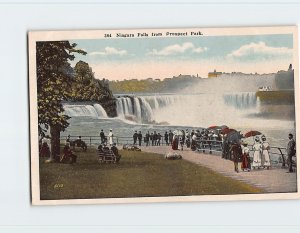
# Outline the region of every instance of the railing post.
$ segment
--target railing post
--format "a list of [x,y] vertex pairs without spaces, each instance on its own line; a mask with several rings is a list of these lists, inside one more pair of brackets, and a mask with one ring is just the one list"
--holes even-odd
[[285,167],[285,162],[286,164],[284,156],[280,148],[277,149],[281,152],[280,153],[282,158],[282,167]]

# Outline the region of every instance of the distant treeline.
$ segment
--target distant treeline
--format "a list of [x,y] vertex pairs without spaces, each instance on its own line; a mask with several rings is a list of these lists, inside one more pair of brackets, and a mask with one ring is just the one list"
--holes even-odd
[[186,88],[194,84],[197,84],[201,78],[193,76],[187,75],[178,75],[180,76],[175,76],[172,78],[167,78],[163,80],[157,79],[147,78],[149,79],[139,80],[135,79],[119,81],[111,81],[109,82],[109,86],[112,92],[115,93],[138,93],[136,92],[144,93],[167,92],[173,92],[179,90],[183,88]]
[[294,89],[294,71],[291,67],[288,71],[279,71],[276,73],[265,74],[261,75],[257,74],[231,73],[223,73],[220,77],[208,78],[204,78],[188,75],[183,75],[175,76],[172,78],[167,78],[163,80],[150,78],[142,80],[135,79],[118,81],[110,81],[109,84],[110,90],[114,93],[156,93],[184,91],[194,92],[207,90],[214,91],[230,91],[234,90],[245,91],[257,91],[260,86],[270,86],[274,90]]

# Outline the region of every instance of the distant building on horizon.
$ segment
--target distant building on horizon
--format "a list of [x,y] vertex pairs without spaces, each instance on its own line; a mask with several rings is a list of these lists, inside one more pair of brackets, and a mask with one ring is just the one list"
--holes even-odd
[[218,76],[222,75],[222,72],[217,72],[215,68],[214,72],[209,72],[208,74],[208,78],[218,77]]

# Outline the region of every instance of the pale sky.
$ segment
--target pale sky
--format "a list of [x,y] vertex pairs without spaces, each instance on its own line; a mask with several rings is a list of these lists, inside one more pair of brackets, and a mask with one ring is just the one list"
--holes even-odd
[[96,78],[105,78],[111,80],[119,80],[135,78],[137,79],[154,78],[169,78],[181,74],[198,75],[204,78],[207,78],[207,73],[215,69],[222,72],[267,73],[277,72],[279,70],[286,70],[293,59],[293,38],[292,34],[279,35],[258,35],[236,36],[183,37],[161,38],[126,38],[110,39],[82,40],[70,41],[77,43],[77,47],[85,50],[88,54],[85,56],[75,54],[76,58],[72,65],[81,60],[89,63],[95,73]]

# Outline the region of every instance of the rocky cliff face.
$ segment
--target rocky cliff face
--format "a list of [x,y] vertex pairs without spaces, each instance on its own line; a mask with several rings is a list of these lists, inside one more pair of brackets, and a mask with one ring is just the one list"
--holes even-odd
[[108,98],[100,102],[100,103],[105,110],[106,112],[109,117],[116,117],[117,115],[116,103],[116,99],[112,97],[113,98]]

